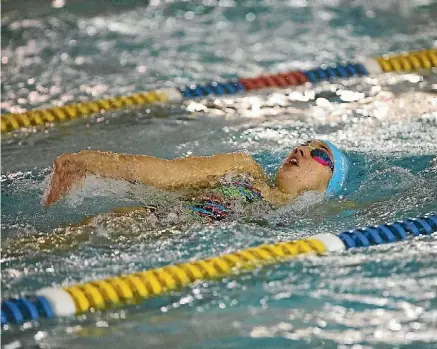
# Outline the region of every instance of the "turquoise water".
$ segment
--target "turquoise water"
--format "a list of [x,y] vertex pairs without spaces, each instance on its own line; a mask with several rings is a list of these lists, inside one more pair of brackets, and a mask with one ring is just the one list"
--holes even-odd
[[[190,101],[180,104],[104,113],[101,117],[60,125],[35,134],[32,130],[2,137],[2,297],[18,295],[52,284],[77,282],[220,254],[263,243],[300,238],[319,232],[336,232],[437,211],[437,132],[436,73],[421,75],[411,74],[385,75],[286,90],[266,91],[237,97]],[[57,9],[44,2],[2,3],[2,113],[188,83],[311,67],[361,55],[374,56],[389,52],[437,46],[437,3],[429,1],[346,2],[338,1],[205,1],[201,2],[137,1],[75,1]],[[3,347],[80,348],[310,348],[435,348],[437,344],[437,241],[435,235],[397,244],[297,260],[214,282],[203,283],[134,306],[68,319],[45,321],[2,331]],[[62,153],[88,149],[148,154],[169,158],[193,154],[207,154],[247,149],[271,174],[290,148],[308,138],[329,138],[350,153],[354,166],[347,199],[356,203],[352,208],[338,201],[314,205],[308,197],[268,217],[270,226],[229,223],[211,227],[193,226],[186,230],[150,230],[141,220],[116,218],[103,214],[113,209],[165,198],[140,187],[91,179],[70,197],[47,210],[40,205],[45,180],[55,157]],[[89,228],[89,236],[70,245],[43,249],[30,237],[66,234],[65,225],[95,213],[98,217]]]

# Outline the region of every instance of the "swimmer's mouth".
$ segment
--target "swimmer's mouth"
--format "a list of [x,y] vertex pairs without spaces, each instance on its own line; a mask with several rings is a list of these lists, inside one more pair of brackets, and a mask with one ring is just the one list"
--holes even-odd
[[299,163],[297,159],[292,156],[291,156],[287,159],[286,163],[290,165],[297,166],[299,166]]

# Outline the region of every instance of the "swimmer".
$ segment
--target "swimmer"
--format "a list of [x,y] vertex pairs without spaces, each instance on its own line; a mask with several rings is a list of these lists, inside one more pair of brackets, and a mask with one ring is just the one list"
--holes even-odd
[[[248,154],[243,152],[205,156],[193,156],[171,160],[162,159],[149,156],[120,154],[91,151],[84,151],[73,154],[63,154],[57,158],[43,200],[45,206],[50,206],[68,194],[73,188],[81,185],[88,174],[108,179],[125,180],[150,186],[159,194],[157,203],[140,206],[120,209],[86,218],[80,223],[58,228],[49,233],[43,232],[29,235],[3,242],[2,251],[3,256],[14,257],[31,251],[70,250],[83,242],[104,244],[106,240],[125,239],[127,233],[129,240],[148,241],[175,234],[200,224],[213,224],[224,220],[261,225],[275,224],[274,219],[264,216],[270,212],[280,213],[279,208],[284,207],[305,192],[316,191],[328,198],[336,197],[341,193],[346,183],[349,165],[346,155],[330,142],[313,140],[294,148],[279,167],[274,183],[270,184],[267,175],[257,162]],[[169,195],[160,195],[159,189],[164,189]],[[148,197],[147,201],[157,199]]]
[[87,175],[93,175],[98,177],[140,183],[158,189],[185,192],[183,210],[188,211],[193,215],[211,220],[221,220],[230,216],[240,208],[250,203],[262,201],[267,203],[274,209],[288,204],[306,191],[324,192],[326,197],[333,197],[339,194],[344,187],[349,169],[349,163],[345,154],[329,141],[312,140],[294,148],[282,163],[277,172],[274,184],[270,184],[267,175],[258,163],[247,153],[241,152],[203,156],[192,156],[170,160],[143,155],[133,155],[94,151],[85,151],[63,154],[56,159],[47,190],[42,200],[45,206],[50,206],[66,195],[75,187],[80,186]]

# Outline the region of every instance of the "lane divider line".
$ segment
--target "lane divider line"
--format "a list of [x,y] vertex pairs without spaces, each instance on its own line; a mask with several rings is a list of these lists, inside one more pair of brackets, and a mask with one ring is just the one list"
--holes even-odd
[[296,71],[266,75],[252,78],[239,78],[235,80],[223,82],[214,81],[207,84],[195,84],[173,88],[165,88],[147,92],[142,92],[124,96],[115,97],[93,101],[81,102],[52,108],[31,110],[26,112],[5,114],[1,116],[1,133],[9,132],[23,128],[38,127],[48,124],[65,122],[90,116],[105,111],[113,111],[125,108],[131,108],[149,104],[180,101],[184,99],[190,99],[199,97],[233,95],[248,91],[269,88],[281,88],[321,82],[340,78],[344,79],[359,76],[375,75],[384,72],[407,72],[427,70],[437,67],[437,48],[392,55],[384,55],[380,57],[359,59],[354,63],[324,65],[320,67],[303,71]]
[[386,224],[355,229],[337,234],[325,233],[315,234],[309,238],[272,244],[267,244],[205,259],[152,269],[64,287],[59,286],[44,288],[36,291],[34,295],[25,297],[5,299],[1,304],[1,325],[18,325],[43,318],[63,317],[76,315],[95,310],[103,310],[126,304],[134,304],[145,299],[160,295],[205,280],[217,279],[249,271],[262,266],[284,262],[300,256],[311,255],[320,255],[330,252],[340,252],[355,248],[367,248],[371,246],[397,242],[414,238],[420,235],[429,235],[437,232],[437,214],[428,214],[422,217]]

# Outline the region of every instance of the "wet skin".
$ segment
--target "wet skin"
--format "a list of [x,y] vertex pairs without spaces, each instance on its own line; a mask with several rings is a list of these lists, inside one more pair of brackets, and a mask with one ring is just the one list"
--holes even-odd
[[[331,169],[327,166],[322,165],[311,156],[311,148],[307,145],[302,145],[295,148],[285,160],[284,160],[279,169],[276,176],[276,184],[278,189],[285,193],[302,193],[308,190],[314,190],[322,192],[326,191],[328,185],[332,175]],[[332,161],[333,159],[333,155],[328,146],[322,142],[315,140],[310,142],[311,147],[321,149],[327,153]]]

